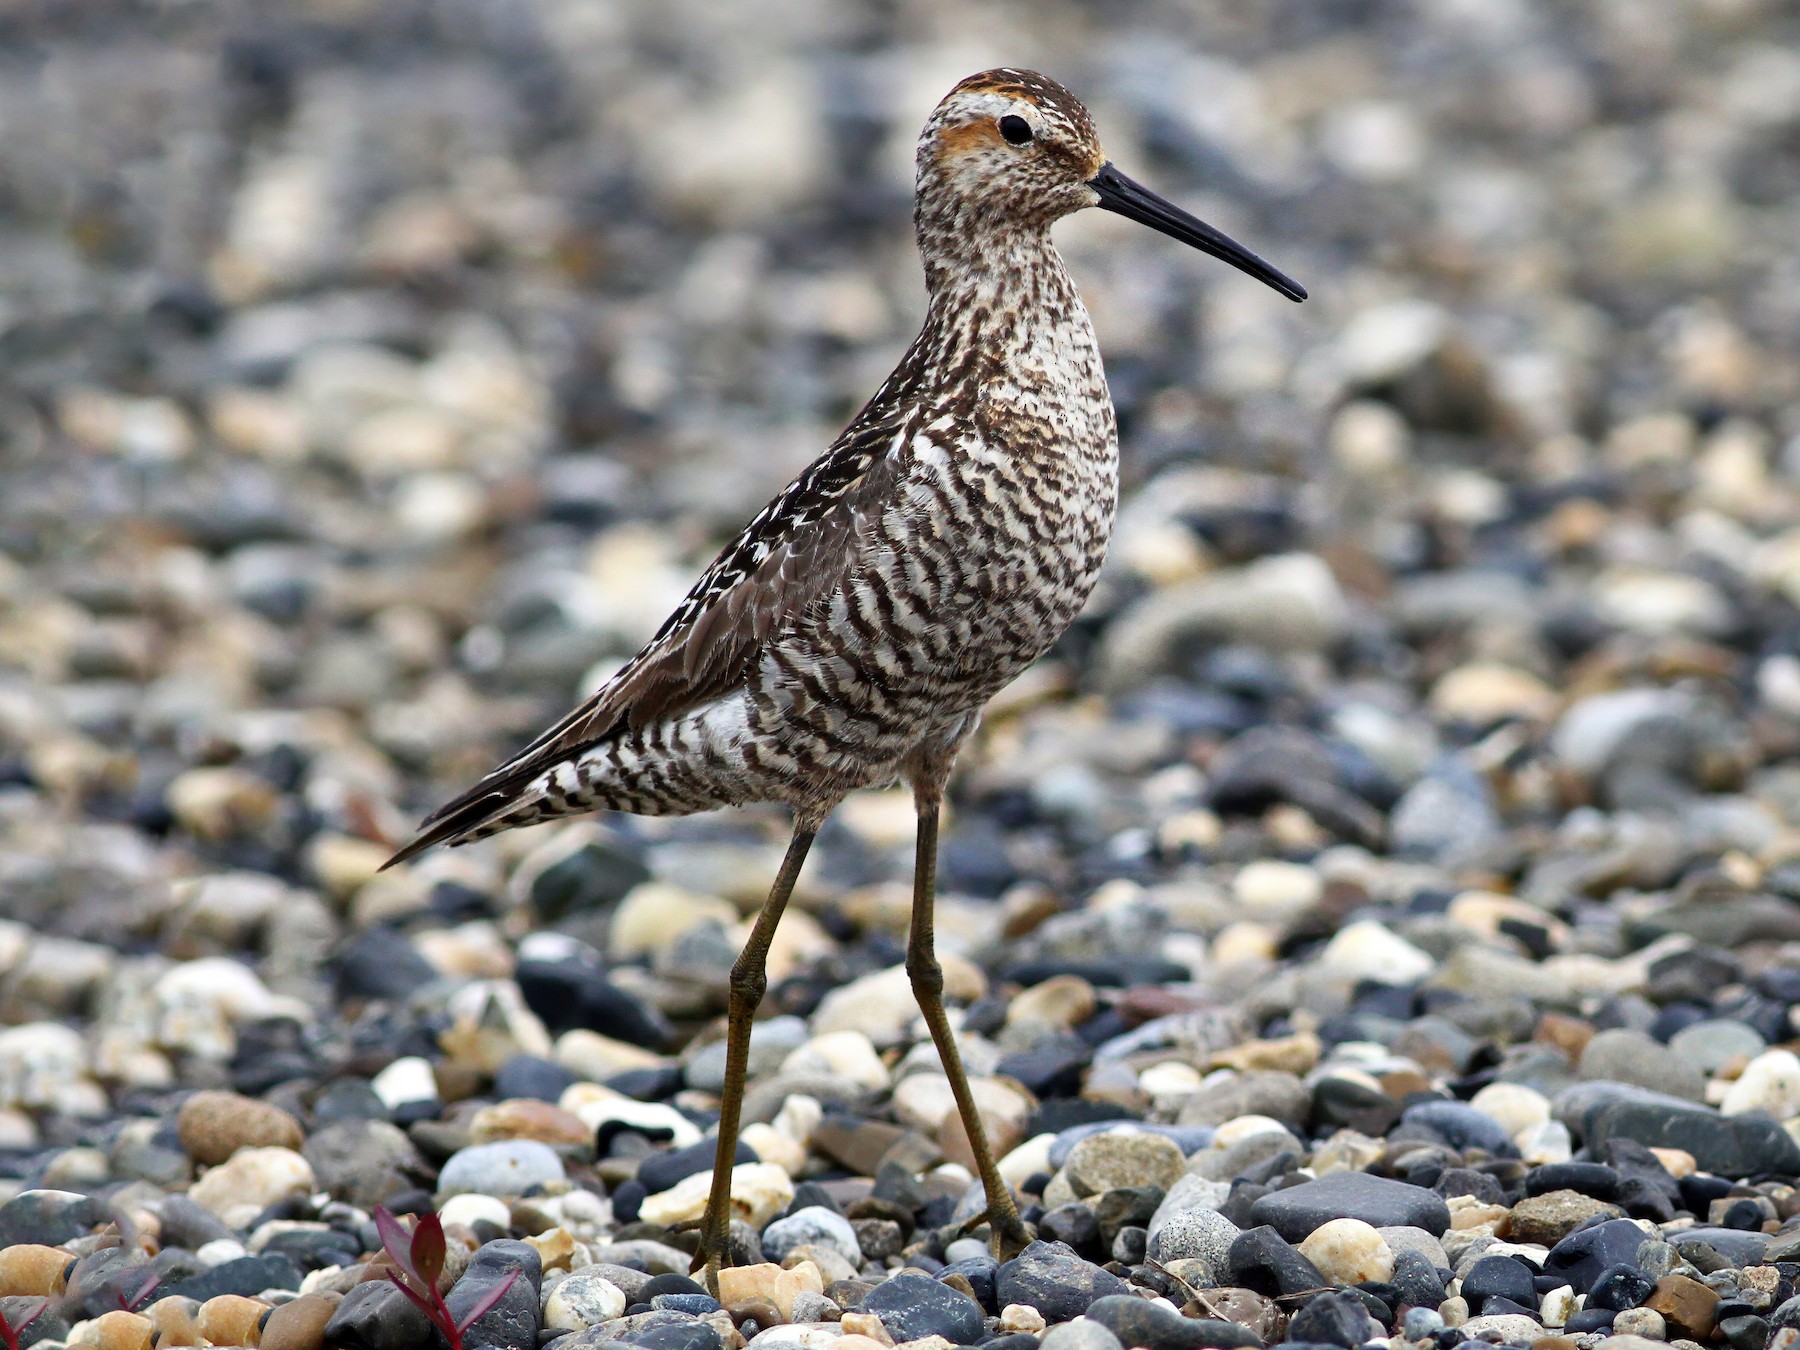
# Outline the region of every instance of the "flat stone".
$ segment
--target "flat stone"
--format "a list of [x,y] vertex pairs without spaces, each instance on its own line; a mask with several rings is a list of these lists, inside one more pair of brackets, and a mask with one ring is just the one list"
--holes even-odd
[[897,1344],[929,1335],[940,1335],[955,1344],[973,1344],[983,1337],[983,1311],[977,1300],[929,1276],[904,1270],[875,1287],[863,1301],[861,1308],[876,1315]]
[[562,1160],[550,1146],[535,1140],[515,1139],[475,1145],[459,1150],[446,1161],[439,1174],[437,1189],[442,1196],[467,1192],[497,1196],[519,1196],[534,1188],[563,1181],[566,1175]]
[[1709,1340],[1715,1328],[1715,1312],[1721,1296],[1713,1289],[1686,1275],[1671,1273],[1660,1278],[1643,1305],[1660,1314],[1672,1330],[1681,1335],[1700,1342]]
[[1249,1328],[1229,1321],[1187,1318],[1168,1306],[1130,1295],[1114,1295],[1095,1300],[1084,1316],[1110,1329],[1123,1345],[1151,1350],[1202,1350],[1206,1347],[1261,1347],[1260,1339]]
[[1113,1294],[1125,1294],[1130,1291],[1123,1280],[1083,1260],[1065,1244],[1038,1241],[1030,1244],[1018,1257],[1001,1265],[996,1294],[1000,1304],[1016,1303],[1034,1306],[1050,1322],[1064,1322],[1081,1315],[1096,1299]]
[[1321,1225],[1341,1217],[1357,1218],[1374,1227],[1403,1226],[1420,1228],[1436,1237],[1450,1228],[1450,1213],[1443,1198],[1421,1187],[1364,1173],[1338,1172],[1260,1197],[1251,1205],[1251,1222],[1269,1225],[1291,1242],[1301,1241]]
[[1513,1205],[1510,1214],[1510,1235],[1513,1241],[1553,1246],[1581,1224],[1595,1217],[1621,1218],[1625,1216],[1618,1207],[1571,1190],[1557,1190],[1526,1198]]
[[1630,1139],[1650,1147],[1680,1149],[1692,1155],[1699,1168],[1730,1179],[1765,1174],[1792,1176],[1800,1172],[1800,1145],[1773,1119],[1757,1116],[1725,1117],[1704,1107],[1668,1105],[1661,1102],[1625,1100],[1604,1105],[1592,1119],[1588,1134],[1588,1147],[1597,1149],[1613,1138]]

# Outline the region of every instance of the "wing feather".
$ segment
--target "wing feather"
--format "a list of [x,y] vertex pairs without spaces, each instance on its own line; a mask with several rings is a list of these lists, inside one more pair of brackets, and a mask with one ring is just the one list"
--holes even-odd
[[898,478],[908,442],[907,430],[876,424],[858,424],[762,511],[714,560],[670,618],[644,648],[588,700],[539,736],[528,747],[422,821],[422,834],[388,862],[390,866],[437,842],[452,841],[508,810],[538,775],[625,727],[642,728],[715,700],[748,678],[763,648],[841,585]]

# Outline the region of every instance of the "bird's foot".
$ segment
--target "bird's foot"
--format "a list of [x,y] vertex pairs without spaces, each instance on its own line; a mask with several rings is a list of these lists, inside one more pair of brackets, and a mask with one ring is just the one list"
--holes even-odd
[[990,1227],[990,1245],[996,1261],[1004,1263],[1020,1253],[1033,1240],[1033,1236],[1020,1219],[1012,1205],[1008,1204],[1003,1212],[996,1216],[996,1206],[991,1206],[962,1225],[959,1231],[964,1237],[985,1223]]

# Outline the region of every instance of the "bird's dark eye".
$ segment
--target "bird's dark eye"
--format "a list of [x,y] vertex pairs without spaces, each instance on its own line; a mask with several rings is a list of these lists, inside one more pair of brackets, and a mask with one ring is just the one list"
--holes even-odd
[[1033,139],[1033,130],[1025,119],[1017,115],[1005,115],[998,120],[998,127],[1003,137],[1008,143],[1016,146],[1028,143]]

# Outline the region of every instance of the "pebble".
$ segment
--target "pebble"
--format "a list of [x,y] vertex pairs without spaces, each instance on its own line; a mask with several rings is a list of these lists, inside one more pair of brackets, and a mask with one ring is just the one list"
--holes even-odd
[[541,1142],[529,1139],[511,1139],[472,1146],[457,1151],[444,1162],[438,1177],[438,1191],[446,1196],[465,1192],[504,1196],[522,1195],[534,1189],[565,1180],[565,1168],[553,1149]]
[[226,1161],[241,1148],[274,1147],[298,1152],[305,1141],[304,1131],[295,1116],[271,1104],[229,1092],[202,1091],[187,1099],[177,1116],[177,1130],[182,1149],[196,1162],[210,1167]]
[[1325,1224],[1341,1216],[1357,1219],[1374,1227],[1393,1226],[1417,1227],[1435,1236],[1450,1228],[1450,1212],[1442,1199],[1428,1190],[1364,1173],[1337,1172],[1264,1196],[1251,1205],[1252,1222],[1269,1224],[1291,1241],[1300,1241]]
[[253,1214],[284,1198],[309,1193],[317,1183],[311,1167],[300,1153],[281,1147],[256,1147],[239,1150],[225,1162],[207,1171],[188,1191],[188,1198],[229,1223],[247,1209]]
[[1374,1227],[1360,1219],[1344,1218],[1330,1221],[1313,1230],[1299,1245],[1300,1251],[1328,1281],[1337,1284],[1356,1284],[1369,1281],[1386,1282],[1394,1273],[1394,1252]]

